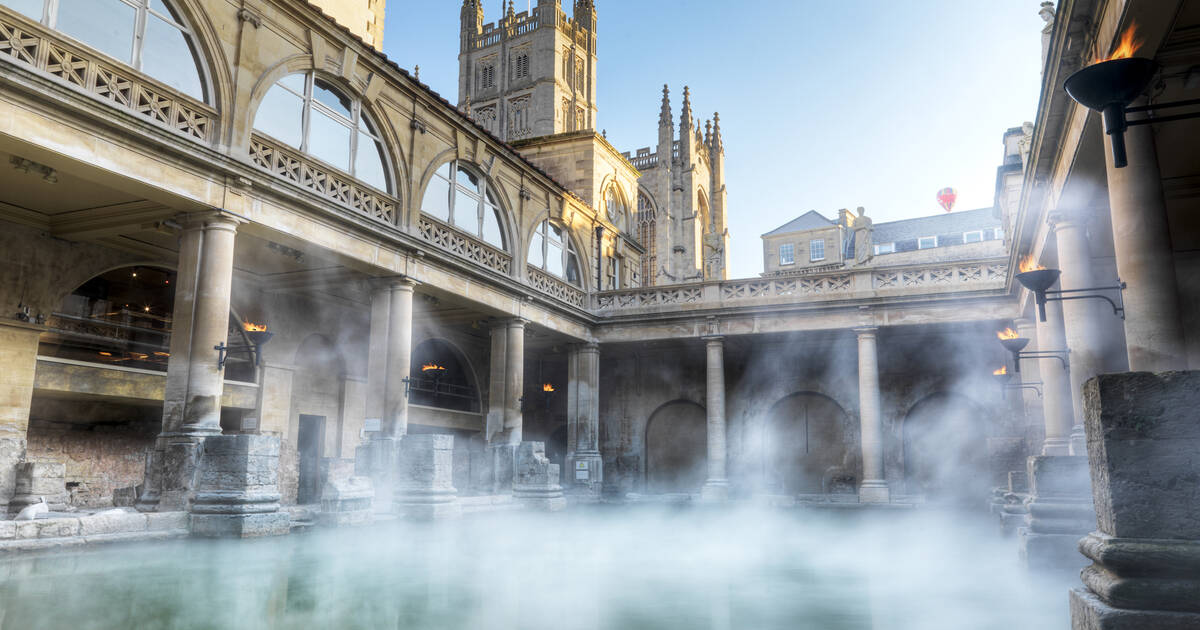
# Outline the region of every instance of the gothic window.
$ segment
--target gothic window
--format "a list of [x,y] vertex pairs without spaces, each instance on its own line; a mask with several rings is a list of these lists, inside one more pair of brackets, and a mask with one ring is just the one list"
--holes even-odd
[[616,185],[611,185],[606,191],[604,198],[607,219],[611,222],[621,231],[626,230],[628,208],[620,191]]
[[562,104],[562,112],[561,112],[564,131],[574,131],[573,118],[571,114],[571,107],[569,99],[563,99]]
[[568,89],[574,89],[574,84],[572,74],[572,60],[574,57],[569,48],[563,48],[562,65],[562,78],[568,87]]
[[656,273],[656,220],[655,211],[649,198],[643,193],[639,193],[637,215],[638,239],[645,251],[641,259],[641,277],[647,286],[653,286]]
[[530,75],[530,55],[528,50],[520,50],[514,55],[512,63],[513,77],[515,79],[528,78]]
[[179,13],[170,6],[168,0],[0,0],[0,5],[8,7],[122,62],[171,87],[198,100],[205,101],[207,94],[199,56],[192,32]]
[[582,130],[587,128],[585,114],[585,110],[581,107],[577,107],[575,113],[574,130]]
[[477,86],[479,90],[487,90],[495,87],[495,67],[494,63],[480,64],[477,73],[478,77]]
[[527,137],[531,134],[531,96],[522,96],[510,100],[508,106],[508,128],[507,138],[511,140]]
[[587,82],[586,78],[587,78],[584,67],[584,62],[582,58],[577,57],[575,65],[575,79],[574,88],[581,91],[586,90]]
[[255,129],[352,175],[359,180],[380,190],[390,192],[383,146],[377,127],[371,123],[359,100],[349,98],[331,84],[308,73],[287,75],[275,83],[264,97],[255,118]]
[[493,105],[478,108],[473,111],[472,116],[475,121],[486,129],[494,134],[498,134],[497,115],[497,107]]
[[441,166],[430,180],[423,199],[422,212],[451,224],[471,235],[502,250],[506,248],[501,219],[501,210],[489,183],[486,179],[456,161],[451,161]]
[[621,288],[620,273],[622,266],[621,261],[619,257],[612,256],[606,257],[607,263],[607,279],[606,290],[615,290]]
[[532,238],[528,255],[528,264],[548,272],[576,286],[581,286],[581,269],[577,252],[565,228],[545,219],[535,230]]

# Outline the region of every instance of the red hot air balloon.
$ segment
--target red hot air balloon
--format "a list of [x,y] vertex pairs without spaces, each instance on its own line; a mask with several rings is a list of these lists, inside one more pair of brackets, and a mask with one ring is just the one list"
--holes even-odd
[[946,212],[950,212],[955,204],[957,197],[957,191],[953,188],[948,187],[940,190],[937,194],[937,201]]

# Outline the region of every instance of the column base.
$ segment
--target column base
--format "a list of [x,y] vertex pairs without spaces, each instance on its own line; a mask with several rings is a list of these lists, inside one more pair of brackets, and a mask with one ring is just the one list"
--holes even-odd
[[395,499],[395,511],[400,517],[411,520],[440,520],[458,518],[461,514],[461,506],[458,501],[457,490],[452,486],[453,472],[453,453],[454,437],[447,435],[411,435],[405,437],[401,444]]
[[1041,455],[1048,456],[1064,456],[1071,455],[1071,448],[1070,439],[1065,437],[1058,437],[1054,438],[1047,438],[1043,445]]
[[1077,534],[1051,534],[1031,532],[1029,528],[1020,528],[1018,535],[1018,552],[1021,565],[1028,569],[1038,571],[1078,571],[1088,562],[1077,549],[1081,536]]
[[729,495],[729,485],[727,480],[723,479],[710,479],[705,482],[701,489],[700,500],[709,503],[723,503],[728,501]]
[[193,501],[191,507],[191,535],[203,537],[233,537],[242,538],[281,535],[290,533],[290,515],[279,510],[280,497],[277,486],[277,475],[280,441],[277,437],[257,435],[218,435],[204,439]]
[[396,478],[399,462],[400,447],[402,438],[386,437],[375,437],[365,444],[356,448],[355,455],[355,475],[370,478],[373,493],[372,510],[375,514],[393,513],[393,501],[396,485]]
[[890,491],[887,482],[883,480],[864,480],[860,486],[859,491],[859,503],[886,503],[890,502]]
[[1083,425],[1073,426],[1069,440],[1069,454],[1073,456],[1078,456],[1087,457],[1087,452],[1086,436]]
[[290,532],[290,518],[286,511],[260,514],[191,514],[191,534],[196,537],[219,538],[246,538],[285,535]]
[[1133,610],[1116,608],[1108,605],[1095,595],[1081,588],[1070,590],[1069,601],[1072,630],[1194,630],[1200,627],[1200,613],[1151,610]]

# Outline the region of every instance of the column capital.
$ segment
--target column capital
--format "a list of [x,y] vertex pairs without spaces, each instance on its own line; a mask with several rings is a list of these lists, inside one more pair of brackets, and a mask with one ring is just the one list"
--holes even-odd
[[875,337],[880,327],[872,326],[863,326],[861,327],[856,327],[852,329],[859,338],[868,338]]
[[599,343],[594,341],[588,342],[580,342],[570,343],[568,346],[571,351],[585,353],[599,353]]
[[396,274],[398,275],[375,277],[367,279],[369,288],[375,291],[406,290],[411,291],[420,283],[411,277],[403,274]]
[[723,344],[723,340],[725,339],[725,335],[706,335],[701,338],[706,342],[707,345],[718,345]]
[[1056,209],[1047,213],[1046,222],[1049,227],[1054,231],[1079,227],[1084,227],[1087,220],[1086,214],[1080,210],[1070,210]]
[[207,229],[227,230],[235,233],[239,225],[250,222],[246,218],[228,211],[219,209],[205,211],[176,214],[176,219],[182,226],[184,230]]

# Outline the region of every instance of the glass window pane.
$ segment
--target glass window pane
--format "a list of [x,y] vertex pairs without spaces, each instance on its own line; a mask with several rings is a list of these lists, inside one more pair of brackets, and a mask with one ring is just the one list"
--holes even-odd
[[303,99],[275,85],[269,90],[260,105],[255,118],[254,128],[297,149],[302,145],[302,123]]
[[458,167],[457,181],[459,184],[478,192],[479,188],[479,180],[474,174],[460,167]]
[[132,7],[119,0],[60,0],[57,18],[57,29],[127,64],[132,63],[132,55],[136,10]]
[[306,74],[290,74],[278,80],[277,84],[285,87],[299,95],[303,96],[305,93],[305,88]]
[[334,89],[328,84],[320,80],[315,80],[313,94],[314,99],[320,102],[333,110],[333,111],[342,115],[347,119],[351,119],[351,101]]
[[449,221],[449,182],[436,175],[429,181],[422,205],[422,210],[426,213],[445,221]]
[[497,209],[492,206],[486,206],[484,214],[482,230],[482,236],[484,241],[496,247],[503,249],[504,245],[503,234],[500,225],[499,217]]
[[567,264],[565,278],[568,282],[576,286],[581,286],[581,276],[578,258],[573,251],[569,251],[567,255]]
[[315,157],[344,170],[349,171],[350,138],[351,131],[349,127],[330,116],[313,108],[310,114],[308,152]]
[[546,270],[559,277],[563,277],[564,273],[563,250],[557,245],[552,243],[547,245],[547,251]]
[[549,234],[550,242],[561,244],[564,240],[562,228],[552,223],[549,226]]
[[146,20],[146,28],[141,59],[142,69],[145,73],[198,100],[204,101],[204,93],[196,58],[185,35],[180,29],[157,17],[149,15]]
[[0,0],[0,5],[8,7],[36,21],[41,21],[43,16],[44,0]]
[[156,11],[165,16],[169,16],[174,15],[162,0],[150,0],[149,5],[148,5],[151,10]]
[[456,186],[453,219],[455,225],[465,230],[469,233],[478,236],[479,232],[479,203],[477,199],[465,192]]
[[540,230],[534,232],[531,242],[528,255],[528,263],[541,269],[545,267],[545,263],[543,247],[544,243],[544,238]]
[[382,146],[370,136],[359,131],[357,151],[355,162],[355,174],[358,179],[382,191],[389,191],[385,170]]
[[437,173],[449,181],[452,180],[451,170],[452,168],[453,162],[447,162],[438,168]]

